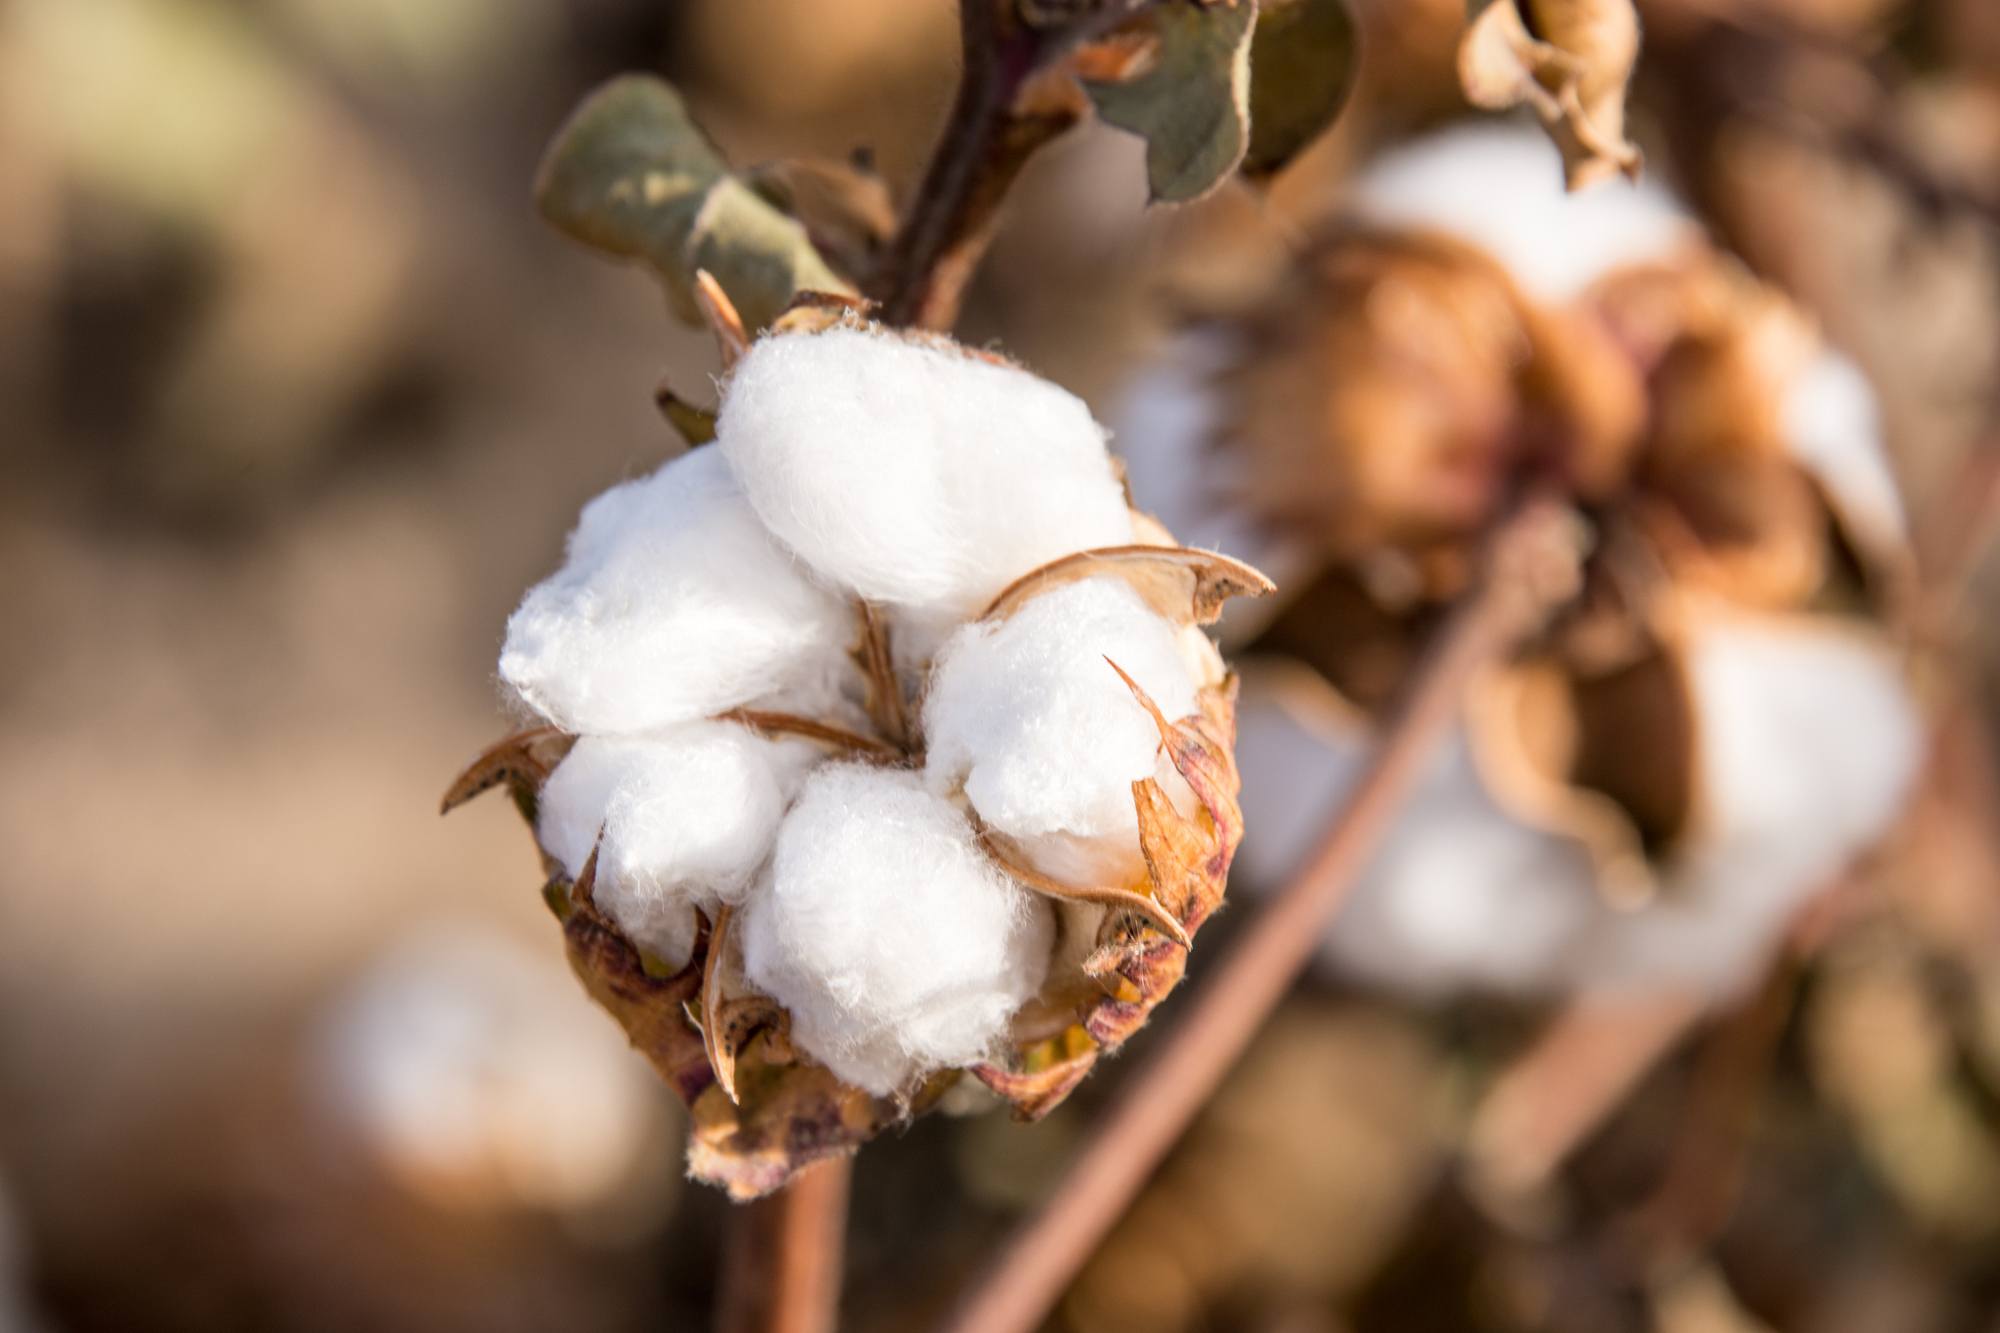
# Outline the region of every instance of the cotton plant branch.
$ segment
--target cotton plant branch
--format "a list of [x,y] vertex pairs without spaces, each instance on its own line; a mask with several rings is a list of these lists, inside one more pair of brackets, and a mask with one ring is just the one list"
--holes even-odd
[[1101,1123],[1045,1208],[1023,1228],[946,1324],[949,1333],[1025,1333],[1039,1326],[1068,1284],[1166,1156],[1314,955],[1324,931],[1415,788],[1431,755],[1457,719],[1468,681],[1511,650],[1573,583],[1578,552],[1572,515],[1560,502],[1538,494],[1524,501],[1495,531],[1484,566],[1486,577],[1456,608],[1385,726],[1370,762],[1307,864],[1287,889],[1261,913]]
[[964,292],[990,240],[1001,203],[1017,175],[1034,152],[1073,126],[1086,110],[1083,96],[1069,80],[1035,78],[1055,57],[1111,18],[1124,18],[1144,5],[1130,0],[1084,7],[1078,16],[1062,21],[1030,22],[1013,0],[964,0],[960,7],[962,75],[954,103],[916,194],[869,287],[885,322],[943,330],[955,324]]
[[844,1234],[852,1166],[852,1157],[839,1157],[811,1167],[781,1191],[734,1209],[729,1219],[716,1326],[718,1333],[828,1333],[836,1326],[844,1252]]

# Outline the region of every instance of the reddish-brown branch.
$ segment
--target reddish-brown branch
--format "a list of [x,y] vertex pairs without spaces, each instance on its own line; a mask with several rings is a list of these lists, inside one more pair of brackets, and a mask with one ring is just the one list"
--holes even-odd
[[[1023,1230],[946,1326],[954,1333],[1024,1333],[1036,1327],[1215,1089],[1315,952],[1326,926],[1414,788],[1434,747],[1455,718],[1468,680],[1508,649],[1544,609],[1548,559],[1563,527],[1563,509],[1539,499],[1517,511],[1496,536],[1485,582],[1455,612],[1383,733],[1381,743],[1338,817],[1300,875],[1255,921],[1101,1124],[1043,1212]],[[1559,557],[1568,562],[1574,553],[1563,539]]]
[[841,1157],[807,1168],[777,1193],[733,1209],[728,1226],[716,1325],[717,1333],[831,1333],[836,1326],[841,1281],[851,1158]]
[[[869,294],[881,304],[880,317],[888,323],[947,330],[955,323],[962,296],[991,237],[1004,196],[1033,153],[1072,126],[1084,111],[1081,93],[1068,81],[1031,82],[1044,66],[1104,20],[1102,15],[1061,28],[1037,28],[1023,22],[1006,0],[963,0],[960,7],[963,71],[953,107],[910,208],[869,285]],[[1126,6],[1114,4],[1105,9],[1122,14]]]

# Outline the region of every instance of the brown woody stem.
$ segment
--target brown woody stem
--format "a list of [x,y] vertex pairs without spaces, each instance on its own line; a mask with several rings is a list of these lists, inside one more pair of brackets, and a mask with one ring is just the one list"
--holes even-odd
[[1466,685],[1478,671],[1506,652],[1539,617],[1546,603],[1529,566],[1548,550],[1563,509],[1539,498],[1519,509],[1496,534],[1484,581],[1456,610],[1388,722],[1367,768],[1319,846],[1292,884],[1258,916],[1149,1062],[1123,1091],[1044,1210],[1023,1229],[946,1326],[953,1333],[1026,1333],[1035,1328],[1193,1119],[1317,950],[1326,927],[1416,785],[1427,760],[1456,717]]
[[807,1168],[775,1194],[734,1208],[728,1224],[716,1333],[831,1333],[836,1326],[842,1272],[845,1223],[852,1159],[842,1156]]
[[869,287],[885,322],[947,331],[955,323],[963,294],[991,238],[1002,200],[1033,152],[1072,126],[1082,112],[1081,97],[1072,89],[1050,89],[1041,97],[1022,96],[1033,76],[1054,57],[1095,28],[1101,17],[1043,29],[1022,22],[1010,0],[961,0],[960,13],[963,70],[954,105],[911,206]]

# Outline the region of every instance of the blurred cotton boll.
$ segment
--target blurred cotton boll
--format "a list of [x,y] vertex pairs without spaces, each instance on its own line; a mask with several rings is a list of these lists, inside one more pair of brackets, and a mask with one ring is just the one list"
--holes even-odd
[[616,1031],[597,1019],[560,963],[479,926],[439,924],[412,933],[394,944],[328,1006],[318,1035],[313,1077],[334,1122],[407,1189],[439,1206],[473,1210],[544,1209],[587,1224],[600,1217],[655,1213],[676,1182],[662,1146],[673,1120],[665,1096]]
[[1279,607],[1252,627],[1240,732],[1251,883],[1273,886],[1297,869],[1361,769],[1382,713],[1421,664],[1433,633],[1479,569],[1483,537],[1530,478],[1566,497],[1582,537],[1573,595],[1465,692],[1459,724],[1333,927],[1326,958],[1340,970],[1419,994],[1675,987],[1723,997],[1751,982],[1796,913],[1891,829],[1922,756],[1922,728],[1894,632],[1912,557],[1869,383],[1788,301],[1714,246],[1665,191],[1613,181],[1567,195],[1554,148],[1525,127],[1453,130],[1396,150],[1360,174],[1353,209],[1302,246],[1293,272],[1231,313],[1198,318],[1138,380],[1126,425],[1135,496],[1156,496],[1186,529],[1293,555]]

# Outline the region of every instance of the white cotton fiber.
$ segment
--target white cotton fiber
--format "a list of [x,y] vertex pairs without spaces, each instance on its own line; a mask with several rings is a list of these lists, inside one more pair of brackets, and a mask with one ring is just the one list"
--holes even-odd
[[885,1096],[930,1070],[972,1064],[992,1054],[1015,1010],[1041,986],[1054,939],[1050,907],[990,864],[961,811],[928,791],[915,773],[842,763],[814,770],[781,828],[768,876],[745,908],[743,944],[747,977],[791,1012],[793,1042],[844,1080]]
[[1699,784],[1693,836],[1673,861],[1661,901],[1642,912],[1607,920],[1602,940],[1592,952],[1592,980],[1607,986],[1671,980],[1731,994],[1755,978],[1796,910],[1845,870],[1853,858],[1887,831],[1907,792],[1922,754],[1922,726],[1898,663],[1885,645],[1839,624],[1743,616],[1701,623],[1689,641],[1691,680],[1702,719],[1697,756]]
[[1490,122],[1467,125],[1432,135],[1382,156],[1357,179],[1350,200],[1361,217],[1382,224],[1439,229],[1481,248],[1500,261],[1528,294],[1545,301],[1566,302],[1613,268],[1666,259],[1702,235],[1698,227],[1668,192],[1650,181],[1609,180],[1574,193],[1566,192],[1559,152],[1530,122]]
[[1859,366],[1842,354],[1827,348],[1810,361],[1785,390],[1782,425],[1793,454],[1819,481],[1843,520],[1856,526],[1862,538],[1895,545],[1908,537],[1905,516],[1883,441],[1881,415],[1874,391]]
[[560,572],[531,590],[509,622],[499,673],[533,709],[571,732],[633,733],[704,717],[835,671],[854,633],[852,610],[842,599],[817,584],[765,533],[715,449],[703,448],[677,458],[648,477],[615,487],[585,507]]
[[1177,626],[1154,613],[1126,583],[1109,577],[1069,583],[1035,597],[1001,624],[973,623],[960,630],[940,652],[924,711],[928,782],[940,794],[962,790],[981,821],[1018,843],[1042,872],[1067,881],[1083,876],[1099,886],[1125,887],[1143,873],[1131,783],[1161,774],[1164,766],[1158,729],[1110,664],[1114,661],[1148,693],[1170,721],[1197,712],[1197,683],[1190,674]]
[[[1134,507],[1159,519],[1183,545],[1222,552],[1257,567],[1282,587],[1309,580],[1314,555],[1306,542],[1267,530],[1231,500],[1239,491],[1244,453],[1217,438],[1225,407],[1215,377],[1245,351],[1234,336],[1210,326],[1174,335],[1125,389],[1116,412],[1115,450],[1125,462]],[[1226,605],[1220,629],[1226,642],[1244,642],[1281,608],[1278,598],[1238,598]]]
[[449,1203],[573,1208],[601,1204],[629,1189],[666,1127],[658,1084],[613,1026],[602,1021],[554,955],[528,949],[478,923],[436,923],[402,937],[337,997],[316,1033],[315,1087],[339,1122],[405,1184]]
[[867,330],[841,328],[813,335],[766,337],[751,347],[724,388],[717,442],[768,529],[825,577],[871,601],[965,616],[976,614],[1008,583],[1037,566],[1080,549],[1131,542],[1128,513],[1107,455],[1103,431],[1077,397],[1018,368],[991,363],[958,350]]
[[733,724],[701,721],[647,737],[582,737],[542,790],[538,827],[541,843],[575,877],[602,833],[593,900],[635,943],[669,965],[678,966],[690,957],[696,934],[695,907],[712,913],[720,904],[740,902],[770,850],[785,807],[808,768],[824,754],[809,741],[765,739]]

